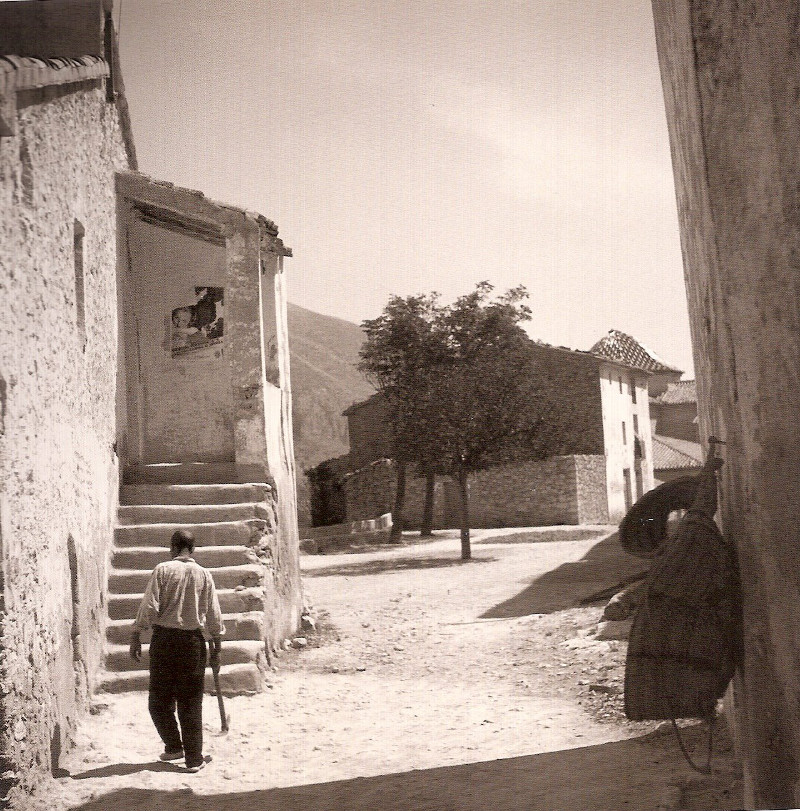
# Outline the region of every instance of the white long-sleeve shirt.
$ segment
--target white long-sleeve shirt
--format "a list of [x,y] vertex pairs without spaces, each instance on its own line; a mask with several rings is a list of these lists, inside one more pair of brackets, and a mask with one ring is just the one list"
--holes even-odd
[[199,565],[189,555],[183,555],[157,565],[152,573],[145,592],[133,627],[135,631],[145,631],[155,624],[163,627],[190,630],[204,629],[211,637],[219,637],[225,633],[218,598],[210,572]]

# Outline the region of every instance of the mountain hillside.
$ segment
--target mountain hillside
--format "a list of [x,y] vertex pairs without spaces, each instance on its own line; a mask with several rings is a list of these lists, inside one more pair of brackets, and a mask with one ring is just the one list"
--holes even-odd
[[364,338],[359,326],[341,319],[316,313],[289,302],[288,314],[293,412],[294,444],[297,474],[300,525],[309,523],[305,470],[324,460],[348,453],[347,422],[341,412],[354,403],[370,396],[375,391],[357,370],[358,353]]

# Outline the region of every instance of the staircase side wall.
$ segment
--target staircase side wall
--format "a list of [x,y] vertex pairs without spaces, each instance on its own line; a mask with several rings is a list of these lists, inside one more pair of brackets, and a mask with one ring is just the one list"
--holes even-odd
[[0,534],[4,611],[0,618],[0,710],[0,750],[6,759],[1,768],[17,772],[20,792],[27,792],[56,762],[87,700],[102,653],[107,560],[117,503],[118,469],[115,447],[115,401],[117,358],[117,315],[114,171],[128,166],[113,103],[107,103],[102,80],[64,86],[21,91],[3,102],[3,119],[13,122],[14,135],[0,138],[0,285],[4,311],[0,324]]
[[262,341],[264,416],[268,471],[277,492],[273,506],[276,518],[276,528],[270,563],[272,575],[265,587],[267,642],[276,651],[284,640],[298,630],[303,600],[299,560],[299,537],[291,406],[292,402],[287,311],[286,283],[282,251],[276,240],[265,238],[262,243],[260,289]]

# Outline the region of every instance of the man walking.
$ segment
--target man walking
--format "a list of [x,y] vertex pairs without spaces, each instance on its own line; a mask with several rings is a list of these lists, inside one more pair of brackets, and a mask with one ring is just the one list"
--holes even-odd
[[[210,572],[195,562],[191,556],[195,545],[194,535],[179,529],[171,537],[171,560],[157,565],[151,575],[134,624],[130,645],[130,656],[138,662],[142,651],[140,633],[152,627],[152,636],[149,653],[150,664],[149,711],[154,724],[166,748],[159,758],[165,761],[184,759],[188,772],[197,772],[206,765],[202,750],[202,705],[207,651],[203,630],[213,639],[210,660],[212,668],[218,667],[224,628],[218,599]],[[176,705],[180,731],[175,717]]]

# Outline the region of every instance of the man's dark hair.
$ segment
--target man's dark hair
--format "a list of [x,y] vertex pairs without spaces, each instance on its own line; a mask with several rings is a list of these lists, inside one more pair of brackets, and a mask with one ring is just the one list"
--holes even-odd
[[192,533],[185,530],[176,530],[171,537],[171,546],[178,551],[186,548],[191,554],[194,550],[195,544],[195,539]]

